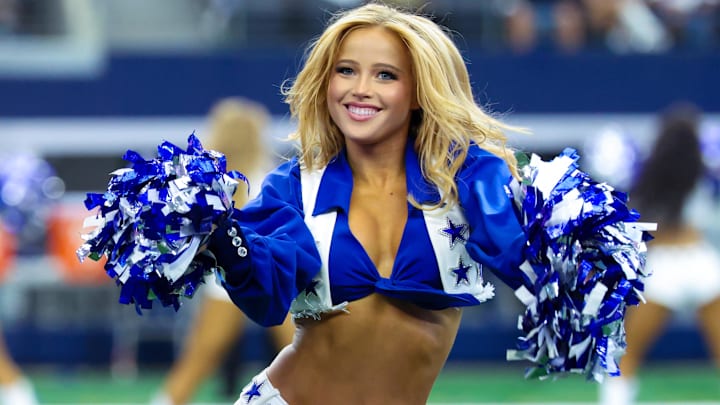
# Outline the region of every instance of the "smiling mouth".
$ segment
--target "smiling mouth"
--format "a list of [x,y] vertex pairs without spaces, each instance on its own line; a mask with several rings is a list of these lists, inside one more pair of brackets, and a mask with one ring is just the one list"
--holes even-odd
[[380,110],[376,108],[370,107],[360,107],[351,105],[347,105],[346,108],[350,113],[354,117],[358,119],[368,119],[376,115]]

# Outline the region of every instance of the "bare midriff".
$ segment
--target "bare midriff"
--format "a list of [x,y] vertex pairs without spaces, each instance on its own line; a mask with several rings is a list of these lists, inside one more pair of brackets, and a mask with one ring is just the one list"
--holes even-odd
[[[290,405],[342,404],[347,405],[425,405],[435,380],[443,367],[456,337],[461,317],[460,309],[426,310],[412,304],[378,294],[371,295],[349,303],[346,311],[323,316],[321,320],[303,319],[296,321],[297,329],[293,343],[281,351],[268,369],[268,378]],[[380,277],[391,277],[408,214],[407,190],[402,158],[398,158],[398,171],[386,170],[373,171],[374,175],[358,175],[366,166],[361,164],[354,166],[353,188],[348,217],[348,222],[352,232],[373,263]],[[380,165],[386,168],[394,165]],[[382,154],[387,155],[387,147]]]
[[290,405],[342,404],[347,405],[373,404],[396,405],[425,405],[435,380],[443,367],[456,336],[462,312],[455,308],[437,311],[422,309],[412,304],[397,301],[377,294],[374,294],[352,303],[348,306],[349,313],[342,312],[326,316],[322,320],[304,319],[296,321],[297,331],[293,343],[281,351],[268,369],[268,378]]

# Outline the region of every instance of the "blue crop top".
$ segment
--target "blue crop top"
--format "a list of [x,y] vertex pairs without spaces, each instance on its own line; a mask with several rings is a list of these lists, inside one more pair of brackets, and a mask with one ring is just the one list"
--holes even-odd
[[[522,285],[522,273],[519,269],[526,240],[507,190],[510,174],[503,160],[474,145],[457,177],[461,217],[444,216],[432,225],[427,212],[408,203],[408,217],[390,278],[381,277],[368,255],[349,229],[348,214],[353,183],[351,170],[343,152],[327,166],[321,174],[314,207],[303,207],[301,172],[297,159],[285,162],[266,177],[259,195],[243,208],[233,213],[233,224],[241,230],[249,250],[247,258],[239,257],[224,230],[214,232],[209,246],[225,273],[224,285],[233,301],[252,319],[263,325],[281,324],[295,298],[317,295],[317,289],[322,282],[321,267],[326,266],[332,305],[353,301],[374,293],[409,301],[428,309],[475,305],[483,301],[467,287],[476,282],[482,283],[480,264],[488,267],[513,289]],[[405,156],[408,192],[421,204],[439,201],[439,193],[422,176],[417,154],[409,141]],[[305,208],[312,209],[312,217],[333,212],[334,221],[325,229],[311,231],[305,221]],[[329,232],[329,253],[323,258],[318,248],[318,232]],[[445,254],[458,248],[462,250],[448,261]]]

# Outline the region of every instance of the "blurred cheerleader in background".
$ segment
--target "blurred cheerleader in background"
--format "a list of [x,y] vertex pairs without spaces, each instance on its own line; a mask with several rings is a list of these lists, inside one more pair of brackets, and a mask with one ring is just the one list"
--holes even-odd
[[[18,254],[30,254],[44,251],[45,238],[49,216],[53,210],[54,205],[64,193],[64,182],[57,176],[53,167],[45,160],[33,153],[16,151],[0,157],[0,226],[2,226],[2,238],[0,238],[3,270],[15,264],[11,258]],[[33,405],[38,404],[33,386],[13,359],[6,346],[2,334],[0,334],[0,399],[3,405]]]
[[714,362],[720,369],[720,257],[715,247],[704,236],[701,230],[689,218],[690,200],[702,184],[703,177],[706,172],[699,133],[700,111],[692,104],[680,103],[670,107],[662,114],[658,135],[631,188],[631,204],[649,220],[658,223],[658,230],[652,235],[656,238],[648,244],[647,269],[654,275],[646,281],[644,296],[647,304],[629,309],[625,323],[627,348],[620,364],[621,377],[607,379],[600,387],[600,402],[604,405],[626,405],[635,403],[638,387],[636,380],[641,363],[673,314],[696,315]]
[[[160,392],[154,399],[151,405],[186,405],[204,381],[224,362],[226,367],[224,395],[234,394],[236,359],[228,357],[249,321],[230,299],[227,293],[213,275],[208,275],[202,291],[203,297],[188,334],[183,350],[171,369]],[[228,98],[219,101],[211,110],[209,116],[209,136],[206,142],[208,147],[226,154],[228,170],[237,170],[247,175],[250,184],[240,183],[234,195],[235,206],[242,207],[249,198],[257,194],[263,178],[273,165],[273,155],[266,145],[265,132],[270,116],[264,106],[250,100],[239,98]],[[272,336],[272,346],[278,350],[291,342],[294,330],[290,317],[281,325],[267,329]]]

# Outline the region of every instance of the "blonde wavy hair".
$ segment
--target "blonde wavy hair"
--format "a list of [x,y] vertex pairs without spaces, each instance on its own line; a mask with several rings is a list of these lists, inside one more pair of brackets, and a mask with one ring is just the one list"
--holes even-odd
[[[270,119],[270,113],[262,104],[246,99],[238,97],[230,97],[219,100],[212,106],[208,115],[209,137],[204,143],[205,148],[216,150],[226,155],[227,170],[236,170],[247,176],[251,176],[259,170],[266,170],[271,159],[270,152],[263,139],[265,131]],[[247,202],[248,196],[247,185],[241,182],[238,186],[233,198],[237,207],[241,207]],[[254,184],[254,188],[260,184]]]
[[284,84],[282,91],[292,116],[297,122],[297,128],[291,139],[299,140],[301,163],[311,169],[324,166],[344,148],[344,136],[331,119],[327,105],[327,87],[343,39],[352,31],[359,28],[381,26],[395,33],[407,46],[411,58],[420,110],[413,114],[411,129],[415,136],[415,148],[418,153],[423,174],[429,182],[437,186],[443,200],[429,208],[457,202],[458,195],[455,177],[466,158],[470,144],[474,143],[505,160],[513,174],[518,175],[513,151],[506,146],[505,130],[525,131],[501,122],[483,111],[475,101],[466,64],[454,42],[444,29],[425,16],[380,4],[371,3],[333,16],[324,32],[308,46],[303,67],[293,82]]

